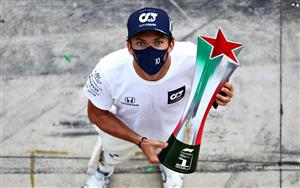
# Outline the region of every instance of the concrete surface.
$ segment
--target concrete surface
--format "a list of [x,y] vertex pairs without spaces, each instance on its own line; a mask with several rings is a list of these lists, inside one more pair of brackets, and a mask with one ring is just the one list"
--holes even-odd
[[[206,123],[197,172],[184,177],[184,187],[300,187],[300,115],[299,111],[300,93],[300,8],[291,5],[292,1],[266,0],[262,1],[230,0],[226,1],[208,0],[131,1],[61,0],[1,0],[0,26],[1,36],[1,45],[0,49],[1,61],[1,187],[79,187],[83,185],[86,177],[85,172],[88,160],[97,139],[97,134],[90,124],[86,114],[86,100],[81,90],[89,73],[101,57],[114,50],[125,47],[127,17],[131,11],[144,6],[157,6],[167,10],[174,21],[175,39],[196,42],[196,37],[200,35],[214,36],[219,25],[223,29],[228,39],[243,43],[245,47],[239,57],[240,66],[231,79],[235,89],[234,99],[228,107],[211,111]],[[158,167],[149,164],[143,156],[138,154],[125,164],[118,166],[110,187],[162,187]],[[66,53],[72,57],[70,64],[63,58]],[[148,173],[149,166],[155,169]]]

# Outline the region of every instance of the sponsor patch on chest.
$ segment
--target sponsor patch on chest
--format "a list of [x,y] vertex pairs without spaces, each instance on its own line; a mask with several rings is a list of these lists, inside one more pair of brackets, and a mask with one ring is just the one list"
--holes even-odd
[[168,91],[168,104],[171,104],[176,102],[180,100],[184,97],[185,93],[185,86],[183,86],[179,88],[172,91]]

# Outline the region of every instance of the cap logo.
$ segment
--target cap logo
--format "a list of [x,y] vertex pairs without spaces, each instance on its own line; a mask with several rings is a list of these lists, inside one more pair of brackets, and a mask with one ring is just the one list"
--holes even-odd
[[149,12],[147,13],[142,13],[139,17],[139,21],[142,23],[149,22],[153,22],[155,21],[158,14],[157,13]]

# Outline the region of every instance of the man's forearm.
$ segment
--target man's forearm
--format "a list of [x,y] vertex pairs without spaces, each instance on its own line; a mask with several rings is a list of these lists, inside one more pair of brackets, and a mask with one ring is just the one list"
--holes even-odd
[[133,143],[138,144],[140,141],[142,137],[131,129],[117,117],[109,111],[106,111],[102,110],[97,112],[97,110],[95,106],[89,101],[88,108],[88,115],[91,122],[93,123],[103,131],[113,136]]

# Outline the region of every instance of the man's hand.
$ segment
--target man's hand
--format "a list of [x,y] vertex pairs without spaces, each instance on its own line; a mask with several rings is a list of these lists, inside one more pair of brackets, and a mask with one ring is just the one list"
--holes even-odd
[[142,142],[140,146],[145,156],[146,156],[150,163],[155,164],[160,162],[157,156],[156,151],[158,148],[162,148],[162,149],[167,147],[168,145],[168,143],[159,141],[149,140],[147,139]]
[[218,105],[224,106],[228,104],[231,100],[231,99],[233,96],[233,88],[232,84],[231,84],[227,82],[226,82],[224,86],[222,87],[221,92],[223,92],[225,95],[224,96],[220,94],[217,94],[216,100],[215,100]]

